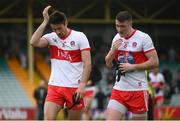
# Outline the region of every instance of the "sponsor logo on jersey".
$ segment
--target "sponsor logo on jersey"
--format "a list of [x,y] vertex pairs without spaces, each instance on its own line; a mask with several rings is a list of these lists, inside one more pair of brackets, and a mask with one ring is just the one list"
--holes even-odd
[[71,47],[75,46],[75,41],[71,41],[70,43]]
[[53,38],[53,40],[56,44],[57,43],[57,39]]
[[133,49],[134,48],[137,46],[137,42],[133,42],[132,45]]
[[138,86],[141,87],[142,85],[142,83],[140,82],[138,82]]

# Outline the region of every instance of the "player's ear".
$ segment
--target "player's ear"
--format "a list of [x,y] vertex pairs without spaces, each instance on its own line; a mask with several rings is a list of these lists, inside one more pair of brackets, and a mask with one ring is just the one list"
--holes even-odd
[[65,21],[65,26],[69,25],[68,24],[68,21],[66,19]]
[[131,26],[132,26],[132,20],[130,20],[128,21]]

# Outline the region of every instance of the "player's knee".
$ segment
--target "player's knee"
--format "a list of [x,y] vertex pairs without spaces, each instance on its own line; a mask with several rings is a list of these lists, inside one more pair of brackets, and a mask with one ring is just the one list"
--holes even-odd
[[47,114],[44,114],[44,120],[49,120],[49,116],[48,118]]
[[56,117],[52,115],[44,115],[44,120],[56,120]]
[[146,113],[136,114],[132,113],[132,119],[137,120],[135,119],[142,120],[146,120],[147,118],[147,112],[144,112]]
[[55,117],[57,116],[53,115],[46,110],[44,112],[44,120],[55,120],[57,118]]

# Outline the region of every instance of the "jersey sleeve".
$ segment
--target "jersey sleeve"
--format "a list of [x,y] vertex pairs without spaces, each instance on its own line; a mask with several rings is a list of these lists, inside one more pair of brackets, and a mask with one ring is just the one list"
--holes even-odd
[[146,52],[150,51],[151,50],[155,49],[154,46],[153,42],[151,38],[148,34],[145,34],[144,38],[142,44],[143,42],[143,51]]
[[42,38],[46,39],[50,45],[52,37],[52,33],[48,33],[48,34],[43,35]]
[[83,33],[82,32],[79,38],[79,44],[80,50],[90,50],[90,47],[89,42],[85,34]]
[[111,44],[111,48],[109,49],[112,49],[113,45],[113,44],[117,39],[118,41],[118,34],[116,34],[113,39]]

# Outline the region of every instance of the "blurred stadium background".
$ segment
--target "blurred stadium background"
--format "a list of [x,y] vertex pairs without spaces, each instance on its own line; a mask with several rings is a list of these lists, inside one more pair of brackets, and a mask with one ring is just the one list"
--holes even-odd
[[[70,28],[82,31],[86,34],[91,44],[93,63],[96,63],[100,69],[103,77],[97,86],[97,88],[101,88],[106,97],[104,108],[106,108],[108,98],[112,85],[114,82],[114,73],[106,68],[105,65],[104,58],[109,49],[112,38],[116,33],[114,22],[115,15],[121,10],[128,10],[133,15],[134,27],[147,33],[151,36],[158,51],[160,62],[160,70],[164,75],[167,86],[165,89],[165,98],[163,118],[166,119],[180,119],[180,42],[180,18],[179,13],[180,9],[178,0],[1,0],[0,3],[0,119],[35,119],[36,115],[36,104],[33,95],[34,90],[38,85],[39,80],[43,79],[48,82],[50,71],[50,63],[48,49],[46,48],[42,49],[32,48],[29,44],[29,40],[34,30],[38,27],[42,20],[42,12],[45,6],[50,5],[61,11],[65,12],[67,14]],[[95,111],[97,106],[97,99],[94,99],[92,111]],[[64,117],[62,111],[58,119],[63,119]],[[50,31],[49,27],[46,32]],[[156,116],[156,108],[155,110],[155,118]]]

